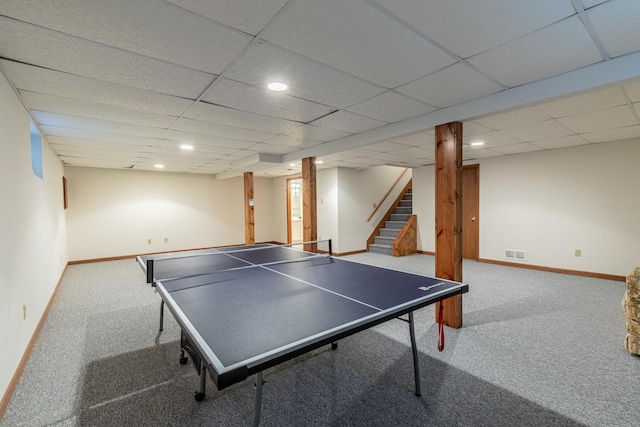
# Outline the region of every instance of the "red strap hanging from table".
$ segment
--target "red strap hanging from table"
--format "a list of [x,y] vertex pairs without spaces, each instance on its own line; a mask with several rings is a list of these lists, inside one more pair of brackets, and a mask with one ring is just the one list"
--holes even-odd
[[438,327],[438,333],[439,337],[438,344],[438,349],[441,353],[443,351],[445,344],[444,328],[443,321],[443,316],[444,306],[442,301],[440,301],[439,304]]

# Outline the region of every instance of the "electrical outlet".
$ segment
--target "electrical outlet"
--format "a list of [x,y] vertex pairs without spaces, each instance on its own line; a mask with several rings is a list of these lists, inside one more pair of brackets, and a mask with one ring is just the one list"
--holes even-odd
[[23,306],[23,319],[26,320],[27,316],[27,306],[25,303]]
[[152,242],[152,239],[148,239],[147,242],[149,244],[153,243]]
[[581,257],[581,249],[576,249],[574,252],[574,256],[577,257]]
[[373,208],[377,208],[377,203],[374,202],[373,204]]
[[169,240],[168,237],[165,237],[164,239],[164,243],[168,243]]

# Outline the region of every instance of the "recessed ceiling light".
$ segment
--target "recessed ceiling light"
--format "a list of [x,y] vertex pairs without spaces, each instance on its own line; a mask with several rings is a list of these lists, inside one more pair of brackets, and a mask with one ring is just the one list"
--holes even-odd
[[180,147],[183,150],[192,150],[195,148],[190,144],[188,144],[184,143],[186,144],[181,144]]
[[154,167],[160,169],[164,168],[164,165],[162,164],[155,164]]
[[268,88],[271,90],[276,91],[283,91],[287,89],[287,85],[283,83],[279,82],[273,82],[268,84]]
[[315,164],[323,164],[323,161],[321,160],[317,160],[316,159]]
[[470,143],[471,146],[479,146],[484,145],[484,142],[480,141],[475,141]]

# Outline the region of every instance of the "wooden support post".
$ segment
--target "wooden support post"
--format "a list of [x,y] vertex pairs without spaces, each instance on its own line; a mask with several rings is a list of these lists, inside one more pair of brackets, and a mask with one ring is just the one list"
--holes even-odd
[[254,208],[254,195],[253,172],[244,172],[244,205],[245,227],[245,245],[251,245],[255,244]]
[[[302,196],[303,242],[317,241],[317,212],[316,189],[316,172],[315,157],[302,158]],[[317,243],[304,245],[304,251],[317,252]]]
[[[436,230],[435,265],[435,273],[437,277],[455,281],[462,281],[462,122],[454,122],[435,127],[436,156],[435,161],[435,226]],[[462,295],[457,295],[443,301],[443,323],[448,326],[458,328],[462,327]],[[436,322],[439,315],[439,304],[436,304]]]

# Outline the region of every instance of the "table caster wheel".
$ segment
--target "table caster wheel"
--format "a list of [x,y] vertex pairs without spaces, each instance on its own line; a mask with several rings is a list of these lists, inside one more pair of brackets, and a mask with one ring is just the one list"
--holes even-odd
[[179,363],[183,365],[187,363],[188,359],[187,357],[182,357],[179,359]]
[[199,402],[203,400],[205,396],[205,393],[195,392],[195,400]]

